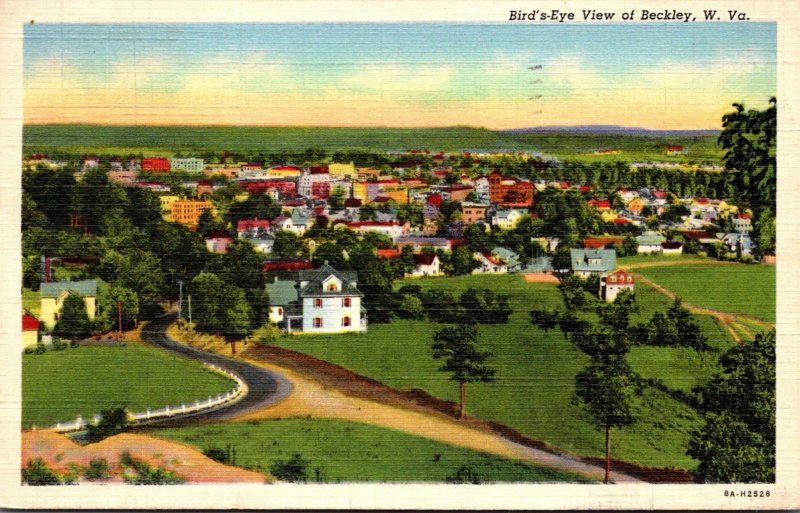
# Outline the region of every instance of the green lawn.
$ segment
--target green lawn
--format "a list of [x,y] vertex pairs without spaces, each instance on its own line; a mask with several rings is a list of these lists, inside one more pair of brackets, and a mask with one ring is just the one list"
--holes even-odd
[[37,316],[40,314],[41,300],[40,299],[41,295],[39,291],[33,291],[29,289],[24,288],[22,292],[22,302],[23,310],[26,310],[32,314],[32,315]]
[[309,480],[331,482],[380,481],[406,482],[423,481],[443,482],[463,465],[470,465],[484,482],[581,481],[587,480],[574,475],[458,447],[390,429],[346,421],[299,419],[242,422],[156,430],[153,435],[192,445],[202,450],[214,447],[235,449],[235,465],[267,472],[274,461],[287,461],[296,452],[309,462],[307,470]]
[[[509,295],[509,302],[514,311],[507,325],[480,326],[480,340],[494,355],[490,362],[498,371],[493,384],[468,384],[467,389],[467,414],[502,422],[546,443],[584,455],[599,456],[603,454],[603,435],[593,427],[579,407],[573,404],[574,375],[586,365],[586,357],[569,343],[558,330],[545,333],[529,323],[529,310],[539,307],[561,306],[560,294],[553,284],[526,284],[520,275],[477,275],[399,282],[398,287],[406,283],[458,292],[471,286],[488,287]],[[372,324],[366,334],[288,337],[279,339],[279,345],[327,360],[400,389],[421,388],[440,398],[458,401],[457,384],[437,370],[442,362],[431,359],[432,334],[443,326],[427,321],[397,320],[388,325]],[[684,454],[691,430],[700,426],[699,416],[693,410],[659,391],[648,391],[635,406],[641,422],[614,435],[614,452],[617,457],[653,466],[692,468],[695,462]],[[631,354],[631,364],[646,377],[660,377],[681,390],[700,382],[717,370],[715,354],[702,359],[688,359],[667,349]],[[642,311],[634,317],[636,322],[648,320],[654,311],[667,309],[670,300],[648,287],[638,287],[637,297]],[[696,316],[714,340],[713,345],[723,348],[730,344],[729,338],[713,319]]]
[[682,265],[640,268],[634,271],[670,290],[687,302],[697,306],[701,306],[732,313],[745,314],[773,323],[776,317],[776,279],[775,266],[737,264],[721,266],[700,266]]
[[171,354],[166,351],[133,343],[120,347],[79,347],[59,351],[51,350],[41,355],[23,355],[22,382],[22,421],[24,427],[50,425],[56,422],[73,419],[79,414],[87,418],[106,408],[125,406],[131,411],[143,411],[148,407],[154,408],[202,399],[231,389],[235,385],[232,380],[206,369],[197,363]]

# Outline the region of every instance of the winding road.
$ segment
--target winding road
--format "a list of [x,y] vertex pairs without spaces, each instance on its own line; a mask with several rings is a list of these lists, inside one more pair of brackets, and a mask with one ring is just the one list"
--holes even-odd
[[225,404],[213,409],[178,417],[155,420],[147,423],[148,427],[156,425],[161,426],[181,426],[206,421],[214,421],[230,419],[276,404],[288,396],[293,387],[292,383],[282,375],[242,361],[225,357],[181,344],[168,337],[166,333],[167,327],[175,321],[177,315],[171,314],[151,322],[142,329],[141,335],[143,340],[175,353],[217,366],[240,377],[247,387],[244,397],[237,401]]

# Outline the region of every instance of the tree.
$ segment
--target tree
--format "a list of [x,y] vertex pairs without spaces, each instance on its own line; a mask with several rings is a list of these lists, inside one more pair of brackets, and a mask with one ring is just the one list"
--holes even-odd
[[268,320],[269,306],[269,298],[266,288],[266,276],[262,269],[262,257],[248,241],[239,239],[228,246],[227,254],[223,255],[221,268],[224,269],[225,277],[228,282],[244,291],[246,299],[251,309],[250,327],[254,329],[264,324]]
[[28,461],[26,467],[21,470],[21,478],[23,483],[32,486],[38,486],[61,485],[62,481],[61,477],[51,469],[47,465],[42,458],[36,458]]
[[569,334],[571,342],[591,359],[589,365],[576,375],[576,387],[575,396],[585,408],[596,427],[605,430],[605,447],[606,459],[605,482],[609,482],[611,475],[611,428],[621,428],[636,422],[630,407],[631,396],[637,389],[637,378],[627,362],[626,357],[636,332],[628,326],[630,314],[637,310],[633,295],[625,291],[618,295],[613,303],[600,305],[597,310],[600,321],[596,324],[576,320]]
[[196,232],[205,235],[212,232],[225,230],[225,225],[216,219],[213,213],[210,209],[204,209],[198,220],[197,228]]
[[431,289],[419,295],[428,318],[433,322],[446,323],[451,322],[455,319],[460,317],[458,305],[453,295],[445,291],[437,289]]
[[568,310],[578,310],[584,308],[588,305],[588,300],[585,294],[585,283],[583,279],[576,275],[569,275],[559,283],[558,287],[565,305]]
[[70,292],[65,299],[62,305],[57,322],[53,330],[54,335],[67,338],[71,340],[78,340],[83,339],[92,334],[91,322],[88,316],[84,299],[81,295]]
[[139,312],[139,302],[136,293],[132,290],[119,285],[105,286],[101,283],[98,292],[97,302],[99,313],[95,319],[95,324],[99,331],[107,331],[118,327],[119,306],[121,306],[122,320],[122,325],[123,329],[130,329],[135,327]]
[[698,350],[704,350],[708,349],[707,341],[699,325],[688,310],[682,306],[681,299],[676,297],[669,309],[664,313],[656,312],[646,328],[647,333],[646,342],[652,345],[675,346],[689,347]]
[[301,239],[294,233],[286,230],[279,230],[275,233],[272,254],[280,258],[293,258],[299,255],[303,248]]
[[120,408],[107,409],[100,412],[100,420],[95,424],[90,422],[87,426],[87,439],[90,443],[94,443],[124,431],[128,428],[129,423],[127,410]]
[[433,355],[435,359],[444,358],[445,362],[438,370],[451,373],[450,379],[459,383],[460,394],[459,411],[459,418],[463,418],[464,414],[466,394],[465,387],[466,383],[475,382],[493,382],[496,370],[486,365],[486,360],[491,356],[490,352],[481,350],[477,345],[478,339],[477,328],[473,325],[457,325],[440,330],[434,334]]
[[755,339],[733,347],[719,358],[723,372],[715,377],[700,391],[701,407],[706,419],[706,425],[692,436],[687,454],[699,460],[699,464],[694,474],[697,480],[705,482],[774,482],[775,476],[776,405],[775,330],[768,333],[756,335]]
[[449,265],[446,266],[447,276],[456,276],[469,274],[481,265],[474,257],[471,251],[466,246],[457,246],[451,253],[449,261]]
[[770,209],[764,208],[758,215],[754,224],[754,239],[756,243],[756,248],[759,253],[763,255],[774,255],[776,248],[776,221],[775,217]]
[[247,337],[252,331],[250,319],[252,314],[244,292],[239,288],[228,283],[215,274],[206,272],[202,272],[195,277],[190,284],[190,288],[193,298],[194,319],[196,323],[196,329],[201,332],[221,336],[231,345],[232,354],[236,355],[236,341]]
[[625,236],[622,246],[624,256],[634,256],[638,254],[638,243],[636,239],[631,235],[629,234]]
[[459,303],[462,323],[501,324],[507,323],[510,315],[512,311],[508,304],[508,296],[496,294],[489,289],[483,289],[469,288],[462,293],[459,299]]
[[726,151],[723,160],[725,166],[728,189],[733,192],[735,200],[742,205],[759,212],[763,209],[775,210],[776,187],[776,151],[775,146],[777,131],[777,100],[773,96],[769,101],[769,107],[762,111],[752,109],[746,110],[743,104],[733,103],[734,111],[724,115],[722,119],[723,129],[718,139],[718,144]]
[[554,329],[558,326],[559,318],[559,314],[556,310],[543,309],[539,310],[533,310],[529,311],[531,324],[539,327],[547,333],[549,330]]

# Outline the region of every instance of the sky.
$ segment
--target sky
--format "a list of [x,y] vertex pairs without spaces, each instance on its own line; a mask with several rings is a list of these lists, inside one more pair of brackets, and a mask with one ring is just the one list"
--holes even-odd
[[737,101],[761,109],[777,91],[776,24],[770,23],[571,24],[358,24],[311,23],[300,24],[26,24],[24,35],[24,123],[91,123],[129,125],[231,125],[428,127],[463,125],[500,129],[540,126],[607,124],[660,129],[719,129],[721,116]]

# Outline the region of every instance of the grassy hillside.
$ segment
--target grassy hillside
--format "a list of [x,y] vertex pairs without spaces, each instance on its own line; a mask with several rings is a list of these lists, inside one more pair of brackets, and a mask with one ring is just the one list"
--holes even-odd
[[585,481],[578,476],[458,447],[389,429],[351,422],[330,420],[286,419],[282,420],[253,421],[156,430],[153,435],[190,444],[203,451],[213,447],[235,450],[236,465],[268,472],[274,461],[286,461],[297,452],[309,462],[307,470],[309,481],[336,482],[371,481],[442,482],[464,465],[472,467],[483,482]]
[[[721,155],[714,137],[651,137],[618,135],[530,134],[511,134],[470,127],[418,128],[278,127],[170,127],[71,125],[28,125],[23,128],[24,153],[45,152],[116,154],[172,155],[177,152],[226,151],[263,153],[285,151],[301,151],[312,147],[327,150],[363,149],[378,151],[419,148],[450,151],[468,148],[530,150],[562,158],[608,161],[656,160],[678,162],[718,160]],[[665,146],[678,144],[690,149],[688,155],[670,156],[665,155]],[[605,148],[621,148],[622,154],[606,156],[591,155],[593,151]]]
[[41,427],[76,418],[80,414],[86,419],[106,408],[125,406],[132,412],[143,411],[148,407],[155,408],[203,399],[230,390],[235,385],[232,380],[206,369],[196,362],[173,355],[163,350],[133,343],[120,347],[106,347],[86,346],[59,351],[51,350],[41,355],[23,355],[22,368],[22,427],[37,426]]
[[[575,374],[585,366],[587,358],[569,343],[557,329],[546,333],[530,324],[528,312],[534,308],[552,308],[561,304],[560,294],[553,284],[526,284],[520,275],[476,275],[411,281],[425,288],[436,288],[457,293],[469,287],[487,287],[510,296],[509,303],[513,310],[508,324],[480,326],[480,342],[494,354],[490,363],[497,369],[496,382],[489,384],[479,383],[467,385],[467,414],[501,422],[548,443],[583,455],[603,456],[603,434],[594,428],[585,414],[573,401]],[[433,333],[444,326],[426,320],[418,321],[398,320],[386,325],[372,324],[366,334],[318,336],[298,336],[278,339],[279,345],[330,361],[400,389],[420,388],[438,397],[458,401],[458,385],[438,370],[442,361],[433,360],[430,347]],[[652,466],[691,469],[696,463],[684,453],[691,431],[701,426],[701,419],[693,409],[660,391],[648,388],[633,407],[640,422],[615,434],[614,451],[616,457]],[[641,347],[631,352],[630,361],[635,370],[646,377],[661,378],[671,389],[687,391],[718,371],[717,355],[663,348]],[[649,320],[654,311],[664,311],[670,304],[668,298],[643,285],[635,291],[641,312],[635,316],[634,322]],[[696,316],[714,346],[724,350],[732,341],[718,323],[706,316]]]

